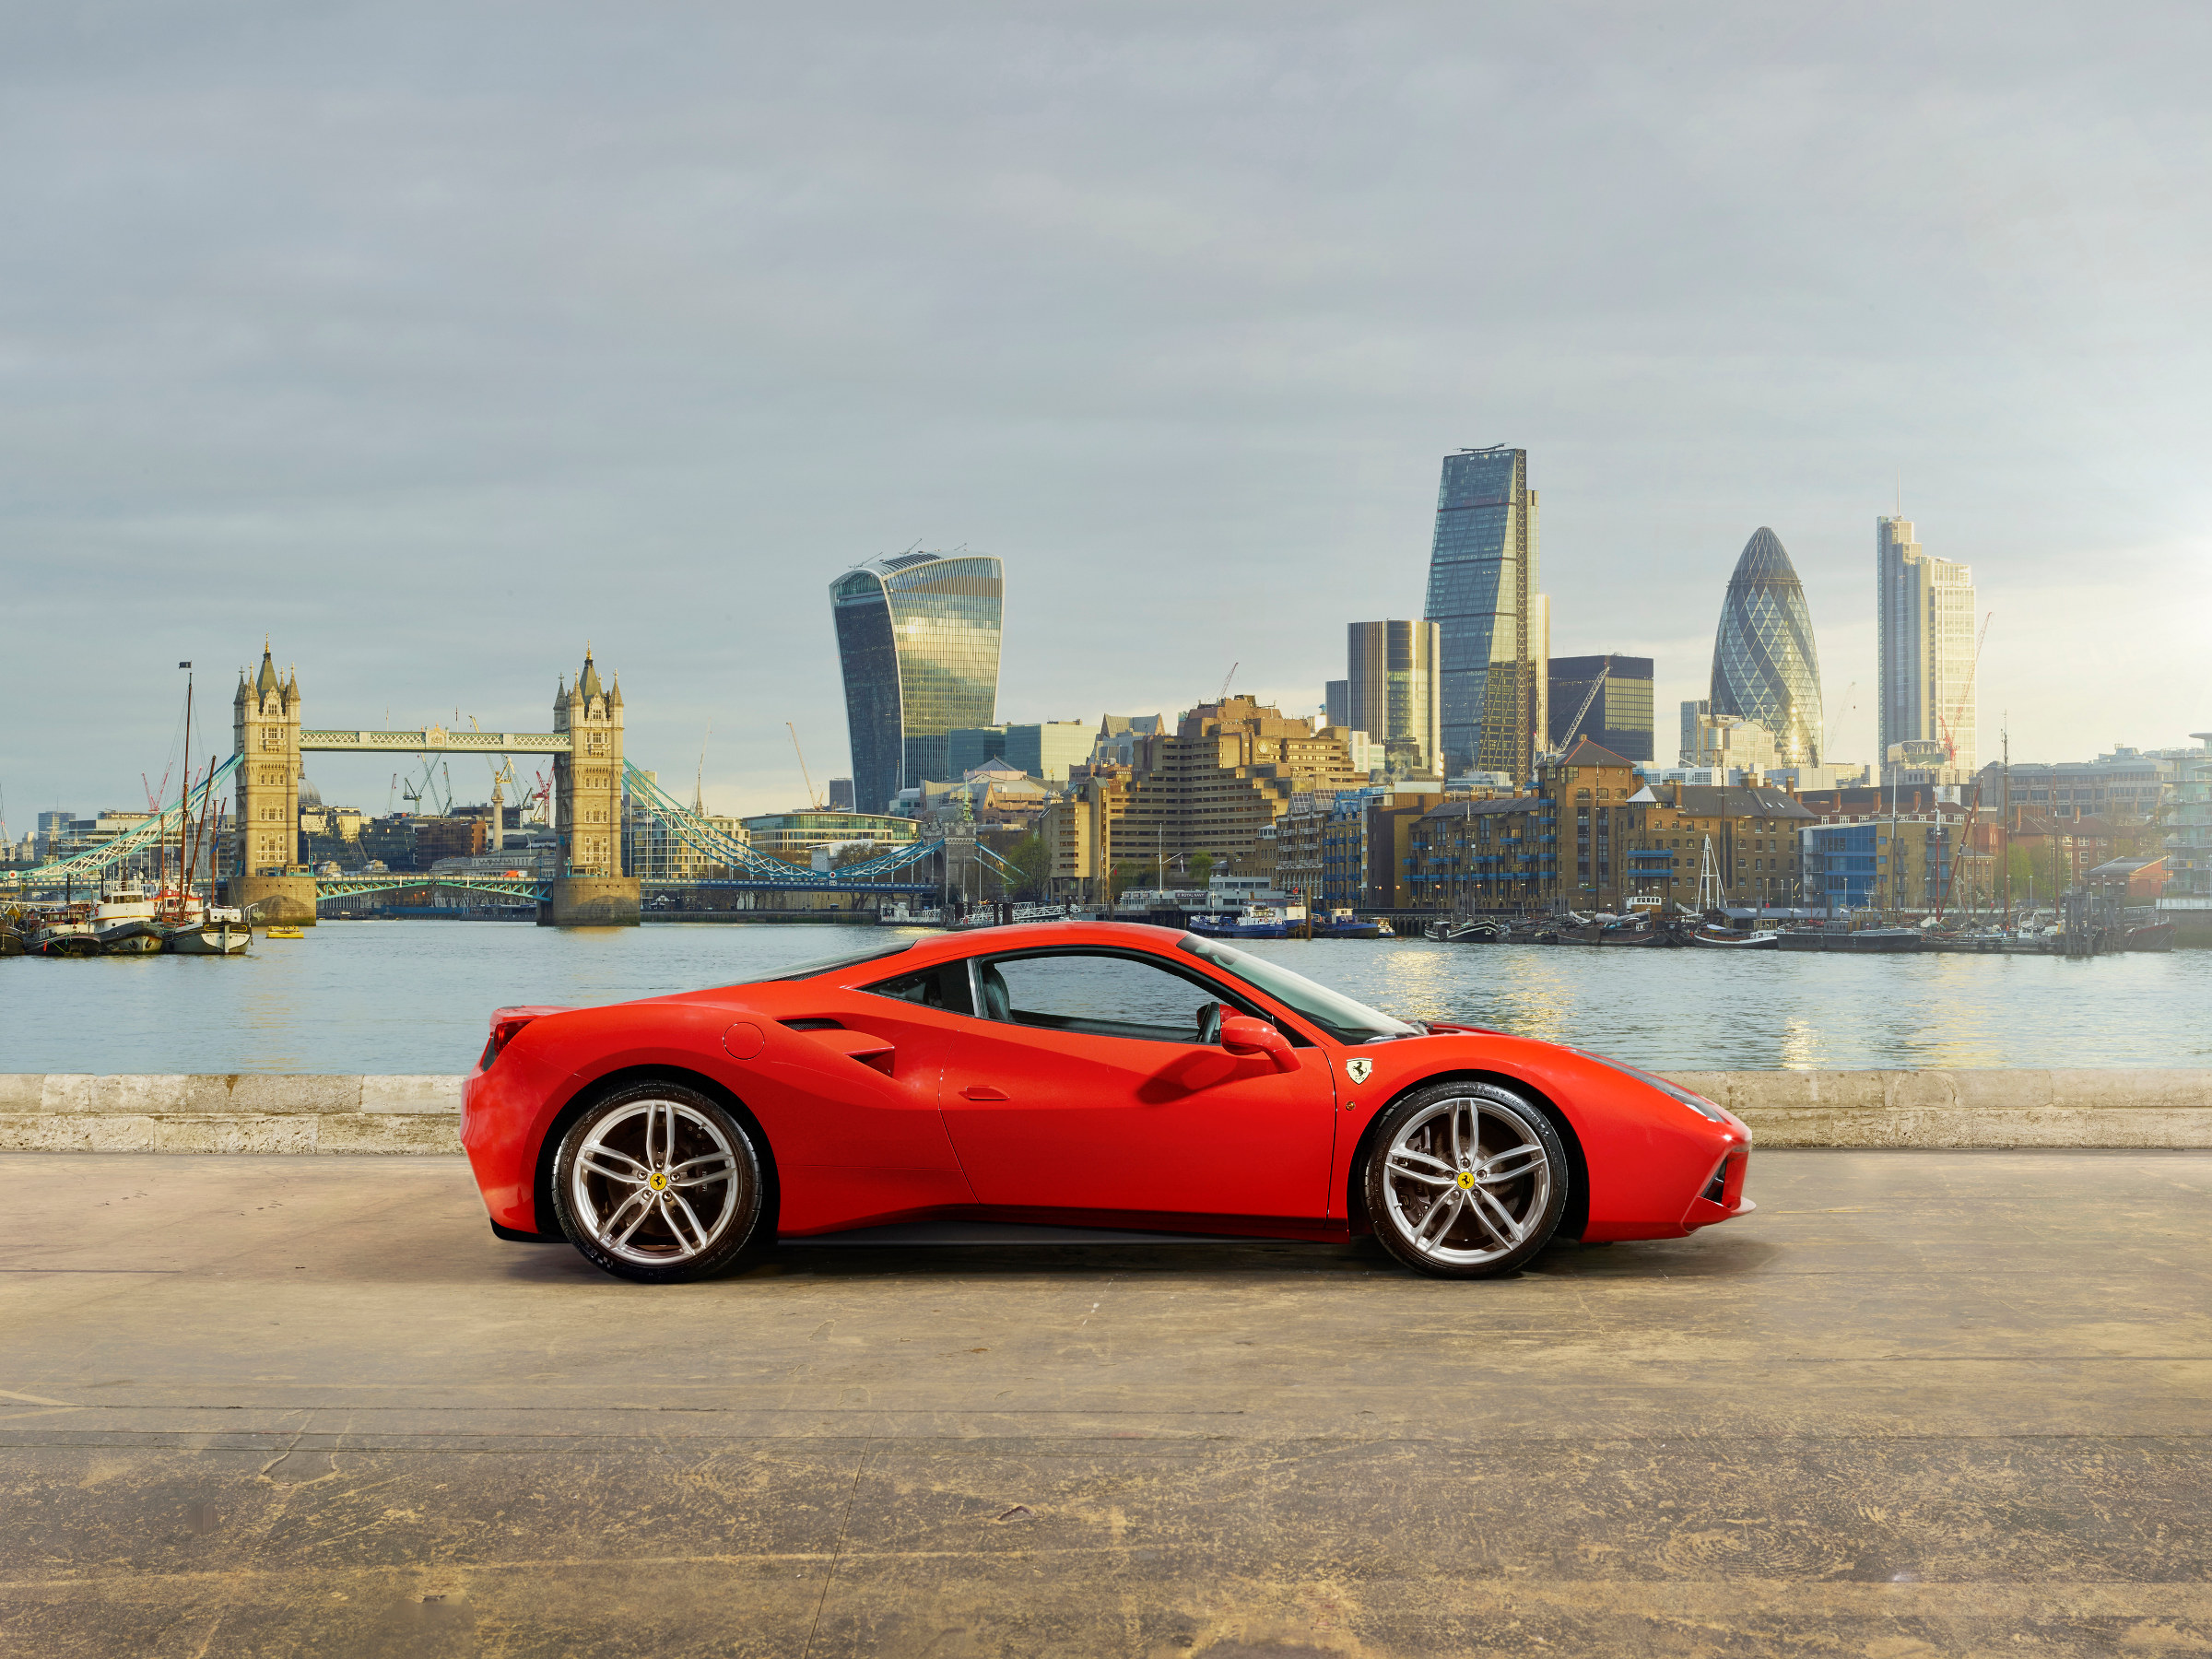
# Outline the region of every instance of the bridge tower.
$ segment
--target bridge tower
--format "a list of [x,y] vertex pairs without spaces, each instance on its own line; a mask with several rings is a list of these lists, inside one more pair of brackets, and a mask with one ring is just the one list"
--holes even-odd
[[265,654],[258,673],[250,682],[242,671],[234,700],[234,747],[241,759],[237,773],[237,826],[229,897],[232,903],[253,907],[252,919],[261,922],[312,925],[316,918],[313,879],[298,869],[299,783],[302,771],[300,757],[300,696],[295,669],[280,681],[265,639]]
[[553,790],[559,861],[549,900],[540,907],[539,923],[547,925],[628,925],[641,921],[641,882],[622,870],[623,706],[618,679],[603,688],[588,645],[582,666],[573,687],[563,681],[557,690],[553,712],[555,732],[569,735],[569,752],[556,756]]

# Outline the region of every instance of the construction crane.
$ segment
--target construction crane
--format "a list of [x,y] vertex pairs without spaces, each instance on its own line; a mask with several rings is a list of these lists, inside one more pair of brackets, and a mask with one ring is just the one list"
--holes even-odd
[[1570,724],[1557,747],[1563,753],[1571,743],[1577,730],[1602,689],[1610,668],[1610,658],[1604,662],[1582,704]]
[[820,803],[812,788],[810,775],[806,768],[802,749],[795,732],[795,725],[788,720],[786,724],[800,765],[809,810],[821,810]]
[[1225,676],[1217,698],[1217,709],[1225,702],[1234,676],[1241,665],[1241,660],[1233,663],[1230,668]]
[[1962,721],[1966,703],[1971,696],[1978,673],[1979,661],[1989,627],[1994,616],[1994,610],[1986,614],[1977,636],[1976,646],[1969,673],[1949,717],[1946,719],[1939,711],[1937,717],[1947,760],[1955,764],[1957,759],[1956,727]]

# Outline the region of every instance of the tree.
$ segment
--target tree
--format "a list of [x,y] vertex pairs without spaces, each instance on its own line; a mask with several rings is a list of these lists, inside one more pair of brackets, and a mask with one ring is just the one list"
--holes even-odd
[[1217,864],[1215,854],[1202,851],[1190,854],[1186,865],[1190,878],[1194,885],[1200,887],[1206,886]]
[[1045,897],[1049,868],[1048,854],[1042,837],[1035,832],[1025,836],[1002,855],[1017,873],[1010,880],[1014,897],[1040,900]]

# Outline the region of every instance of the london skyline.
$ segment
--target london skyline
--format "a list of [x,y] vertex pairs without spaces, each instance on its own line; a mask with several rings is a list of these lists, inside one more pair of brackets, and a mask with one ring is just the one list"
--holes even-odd
[[[963,544],[1008,566],[1001,719],[1177,712],[1221,682],[1311,713],[1353,619],[1421,616],[1440,455],[1500,442],[1529,452],[1555,653],[1653,656],[1659,709],[1703,695],[1721,592],[1747,535],[1771,524],[1805,581],[1825,673],[1826,754],[1876,761],[1874,519],[1901,508],[1931,555],[1970,565],[1992,629],[1978,682],[1983,759],[2006,720],[2021,759],[2175,744],[2212,723],[2200,634],[2212,594],[2201,381],[2206,117],[2185,70],[2207,43],[2201,16],[2149,7],[2124,41],[2062,15],[2027,30],[1897,8],[1766,30],[1598,10],[1594,29],[1545,18],[1159,16],[1043,27],[1007,11],[948,19],[623,21],[554,7],[526,39],[477,16],[339,7],[307,17],[253,8],[102,33],[62,15],[11,20],[2,76],[42,140],[0,165],[0,200],[31,228],[6,254],[0,525],[21,718],[0,739],[10,831],[45,807],[132,806],[173,733],[181,657],[219,695],[272,631],[315,721],[535,726],[585,641],[625,677],[640,763],[688,779],[710,722],[705,794],[719,810],[773,810],[802,793],[783,721],[797,724],[817,777],[845,771],[842,698],[822,585],[866,559]],[[1452,156],[1509,157],[1527,235],[1483,256]],[[381,804],[383,775],[332,760],[325,797]],[[1911,124],[1868,129],[1860,97],[1877,76]]]

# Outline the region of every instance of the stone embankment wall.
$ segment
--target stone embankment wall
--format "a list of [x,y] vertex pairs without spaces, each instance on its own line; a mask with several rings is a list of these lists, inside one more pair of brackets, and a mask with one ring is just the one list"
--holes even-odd
[[[1675,1079],[1737,1112],[1766,1147],[2212,1147],[2212,1070],[1677,1072]],[[370,1154],[457,1153],[460,1077],[438,1076],[218,1075],[212,1076],[0,1075],[0,1150]]]
[[449,1076],[239,1075],[0,1075],[0,1150],[301,1153],[457,1153],[461,1077]]

